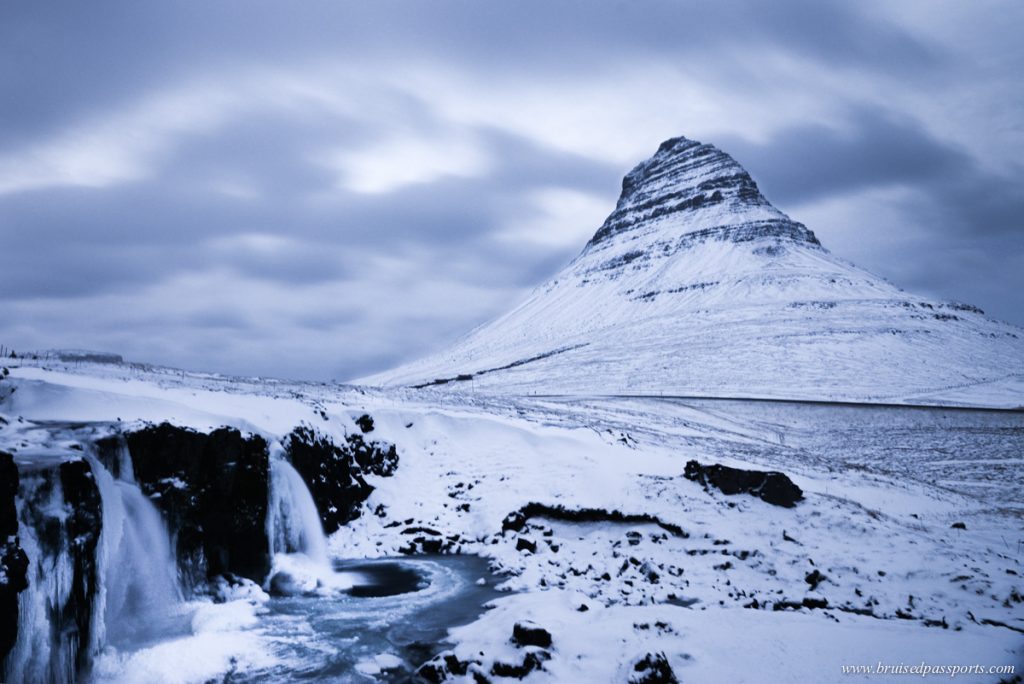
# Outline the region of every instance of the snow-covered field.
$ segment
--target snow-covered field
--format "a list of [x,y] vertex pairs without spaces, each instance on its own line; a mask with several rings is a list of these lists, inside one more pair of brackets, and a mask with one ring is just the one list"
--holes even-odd
[[[395,556],[422,537],[443,539],[445,551],[489,557],[506,593],[476,620],[451,630],[450,643],[465,682],[519,665],[539,648],[511,644],[514,624],[529,619],[550,633],[552,642],[526,681],[628,681],[644,674],[633,665],[662,653],[681,682],[870,681],[874,676],[843,674],[843,666],[901,665],[1024,666],[1024,525],[1021,500],[1024,413],[704,401],[647,397],[516,397],[428,390],[371,391],[348,387],[229,378],[123,365],[18,363],[0,384],[0,447],[22,462],[64,454],[68,446],[48,440],[46,421],[170,421],[204,430],[226,424],[278,439],[303,421],[334,435],[352,431],[355,416],[371,413],[380,437],[396,444],[401,460],[394,476],[377,478],[364,514],[329,538],[331,556],[348,559]],[[138,655],[149,681],[203,681],[231,670],[239,677],[267,670],[277,636],[252,602],[203,606],[207,619],[194,619],[178,645],[158,644]],[[744,468],[783,471],[805,492],[794,508],[777,507],[749,495],[725,496],[681,476],[689,459]],[[385,651],[345,678],[367,682],[421,663],[396,663]],[[106,659],[111,679],[132,679],[122,660]],[[532,502],[539,513],[510,526],[506,518]],[[960,674],[955,681],[998,682],[1004,676]],[[174,662],[194,650],[188,669]]]

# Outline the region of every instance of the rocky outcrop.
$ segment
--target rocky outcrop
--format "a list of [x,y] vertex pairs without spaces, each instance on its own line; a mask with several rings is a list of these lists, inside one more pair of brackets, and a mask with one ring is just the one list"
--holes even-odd
[[629,684],[678,684],[679,681],[671,667],[664,653],[648,653],[634,664],[632,673],[629,679]]
[[552,644],[552,635],[545,629],[530,621],[519,621],[514,624],[512,637],[511,639],[512,643],[518,646],[536,646],[542,648],[550,648]]
[[90,655],[85,646],[90,644],[93,601],[97,591],[97,562],[96,551],[103,525],[102,515],[103,509],[101,497],[91,468],[86,460],[63,462],[59,467],[60,482],[68,512],[64,520],[64,531],[63,542],[70,550],[73,570],[70,593],[67,601],[61,609],[57,624],[61,633],[76,631],[78,650],[75,661],[78,668],[83,668]]
[[710,485],[729,495],[746,493],[757,497],[770,504],[785,507],[794,507],[803,497],[802,490],[785,474],[775,471],[744,470],[719,464],[703,465],[693,459],[685,465],[684,478],[697,482],[707,490]]
[[361,432],[366,433],[372,432],[374,429],[374,422],[372,417],[367,414],[363,414],[355,420],[356,425],[360,428]]
[[[229,573],[261,583],[270,569],[269,546],[266,528],[268,503],[269,469],[267,442],[260,436],[244,436],[236,429],[222,428],[206,434],[164,423],[124,435],[139,486],[163,514],[175,541],[179,568],[194,587],[211,577]],[[105,452],[116,447],[116,443],[107,442]]]
[[561,505],[549,505],[536,502],[531,502],[506,516],[502,523],[502,531],[510,531],[520,532],[526,527],[530,518],[537,517],[576,523],[593,522],[636,523],[645,523],[657,525],[674,536],[685,538],[689,536],[687,532],[677,525],[646,513],[634,514],[624,513],[620,511],[595,508],[567,508]]
[[[390,476],[398,466],[398,455],[395,445],[380,441],[367,441],[362,434],[349,434],[341,445],[308,426],[299,426],[283,441],[290,461],[306,483],[320,514],[325,533],[330,534],[361,515],[363,504],[374,489],[365,479],[365,475]],[[361,424],[372,428],[372,418],[363,415]]]
[[546,630],[529,621],[519,621],[514,626],[511,641],[517,648],[515,659],[500,658],[492,660],[489,670],[485,664],[487,659],[483,652],[479,653],[479,658],[460,659],[453,651],[442,652],[421,666],[415,674],[421,680],[436,684],[470,675],[475,682],[489,682],[491,677],[521,679],[538,670],[544,670],[544,663],[552,659],[552,653],[548,650],[552,644],[551,634]]
[[0,664],[16,642],[19,612],[18,605],[18,594],[27,587],[27,576],[28,560],[18,537],[18,522],[15,498],[18,492],[19,480],[17,469],[11,454],[0,451]]

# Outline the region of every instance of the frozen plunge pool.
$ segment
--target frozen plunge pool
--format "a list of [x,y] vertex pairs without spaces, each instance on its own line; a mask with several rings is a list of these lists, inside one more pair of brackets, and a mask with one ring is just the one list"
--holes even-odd
[[179,604],[179,609],[148,631],[144,638],[109,646],[97,660],[88,682],[280,682],[323,681],[360,683],[409,681],[415,669],[445,648],[448,629],[475,621],[486,610],[485,603],[503,594],[493,587],[503,579],[491,573],[486,559],[469,555],[453,556],[423,556],[335,562],[335,570],[354,583],[352,590],[321,595],[274,597],[255,606],[243,599],[215,605],[208,600]]
[[487,560],[476,556],[426,556],[335,562],[335,570],[349,574],[355,582],[351,592],[325,596],[272,597],[255,627],[277,664],[236,674],[231,681],[293,681],[326,680],[343,682],[406,681],[417,667],[441,650],[449,628],[474,621],[485,609],[484,604],[502,594],[493,588],[500,580],[489,569]]

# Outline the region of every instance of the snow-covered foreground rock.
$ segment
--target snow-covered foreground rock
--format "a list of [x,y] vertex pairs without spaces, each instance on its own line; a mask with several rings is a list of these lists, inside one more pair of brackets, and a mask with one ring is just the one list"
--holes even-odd
[[[452,620],[448,644],[435,643],[418,658],[369,638],[355,665],[330,676],[346,681],[402,680],[418,669],[425,681],[649,681],[686,681],[856,681],[875,677],[843,673],[843,666],[1016,666],[1024,665],[1024,570],[1021,483],[1024,419],[1020,413],[687,401],[657,398],[508,398],[427,390],[374,392],[352,388],[232,379],[114,365],[50,366],[26,362],[0,382],[0,451],[10,452],[23,474],[48,463],[80,460],[84,430],[131,430],[165,420],[206,433],[227,424],[271,444],[286,444],[296,426],[306,425],[341,445],[352,435],[396,445],[397,468],[357,473],[372,490],[327,539],[327,554],[336,559],[382,558],[421,553],[476,554],[489,559],[497,577],[481,577],[481,587],[503,590],[485,613]],[[241,681],[307,676],[293,643],[318,644],[316,653],[347,653],[360,641],[333,642],[318,631],[333,618],[305,619],[295,606],[333,600],[329,596],[268,599],[254,583],[214,588],[221,604],[197,594],[183,610],[192,616],[154,641],[117,648],[98,644],[92,678],[113,681],[204,681],[230,674]],[[762,491],[729,495],[683,476],[690,460],[752,471],[780,471],[803,493],[792,507],[772,505]],[[440,571],[433,598],[443,607],[466,583]],[[397,625],[410,618],[397,596],[379,602],[379,619]],[[994,672],[957,675],[956,681],[1015,681]],[[316,490],[315,477],[305,476],[312,495],[343,497],[335,490]],[[135,486],[118,475],[124,497]],[[278,510],[304,511],[301,501]]]
[[627,174],[617,206],[578,257],[513,310],[473,331],[445,352],[363,380],[366,384],[391,386],[442,385],[455,389],[517,393],[755,397],[1017,407],[1024,405],[1024,329],[987,319],[978,308],[965,304],[933,301],[902,290],[828,252],[809,229],[771,206],[746,171],[731,157],[711,145],[677,137],[662,144],[656,154]]

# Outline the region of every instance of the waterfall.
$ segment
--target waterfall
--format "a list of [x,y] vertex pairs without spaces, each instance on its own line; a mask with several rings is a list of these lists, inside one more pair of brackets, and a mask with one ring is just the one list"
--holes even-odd
[[[125,441],[113,452],[89,445],[81,458],[35,464],[20,471],[17,505],[20,543],[28,557],[28,587],[18,595],[19,615],[17,641],[3,663],[0,681],[50,682],[75,681],[80,673],[87,672],[98,656],[117,658],[145,647],[172,633],[186,633],[191,625],[171,536],[159,510],[140,488]],[[279,442],[273,442],[268,462],[266,532],[272,567],[264,585],[276,593],[289,595],[325,593],[351,589],[355,573],[333,571],[321,520],[311,493],[297,470],[289,463]]]
[[345,573],[335,573],[331,566],[321,519],[311,494],[301,476],[286,459],[279,442],[271,446],[269,500],[267,523],[267,532],[272,560],[272,568],[264,587],[277,593],[290,594],[303,594],[352,588],[351,578]]
[[[91,452],[82,460],[22,472],[17,500],[20,542],[29,560],[27,588],[18,596],[19,616],[17,640],[7,659],[0,678],[16,682],[73,682],[95,655],[108,646],[121,650],[139,643],[164,627],[182,604],[175,560],[162,516],[135,483],[126,448],[120,456],[117,480]],[[74,489],[65,490],[65,478],[77,476]]]
[[[51,622],[54,618],[53,613],[67,605],[71,593],[74,572],[71,543],[62,524],[67,515],[63,493],[59,479],[50,480],[38,474],[22,475],[17,503],[20,544],[29,558],[28,575],[29,585],[18,597],[19,620],[17,640],[6,661],[6,672],[0,672],[0,679],[7,681],[42,682],[74,681],[76,669],[77,637],[72,641],[68,635],[57,632]],[[46,533],[48,528],[57,531],[56,535]]]
[[183,599],[177,576],[177,567],[166,525],[152,501],[142,493],[134,479],[130,456],[123,444],[120,450],[119,479],[115,479],[97,459],[89,457],[103,504],[103,525],[97,556],[98,591],[94,609],[93,648],[95,653],[105,644],[121,647],[145,638],[159,623],[173,613]]
[[275,556],[279,554],[303,553],[313,562],[319,565],[328,565],[327,546],[320,517],[311,494],[299,474],[290,463],[273,453],[270,460],[270,505],[268,511],[268,536],[271,554]]

